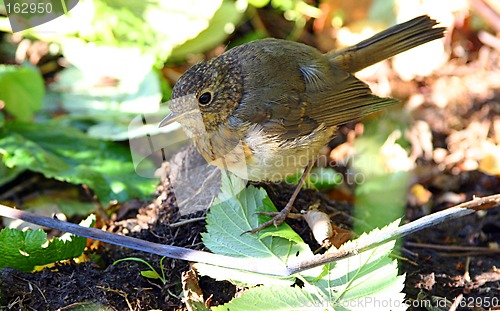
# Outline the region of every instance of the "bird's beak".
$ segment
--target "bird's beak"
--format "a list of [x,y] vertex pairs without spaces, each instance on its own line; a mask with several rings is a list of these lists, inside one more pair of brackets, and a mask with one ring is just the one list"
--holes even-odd
[[178,119],[179,115],[177,115],[172,112],[171,112],[159,123],[158,127],[163,127],[174,122]]

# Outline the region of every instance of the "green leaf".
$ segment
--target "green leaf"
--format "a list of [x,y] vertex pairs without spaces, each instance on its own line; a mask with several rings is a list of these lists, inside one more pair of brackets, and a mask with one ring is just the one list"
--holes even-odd
[[[11,168],[7,167],[4,163],[0,161],[0,187],[1,186],[9,182],[15,178],[25,170],[22,168],[17,167]],[[0,155],[0,160],[2,159],[1,154]]]
[[236,285],[244,287],[253,287],[261,284],[270,285],[292,286],[295,281],[295,276],[285,277],[268,276],[266,275],[253,273],[241,270],[233,270],[207,264],[195,263],[194,266],[199,275],[209,276],[218,281],[229,281]]
[[[139,114],[146,114],[159,113],[161,97],[162,97],[158,72],[151,70],[155,59],[152,55],[144,54],[137,48],[113,47],[88,43],[81,40],[65,40],[62,46],[66,59],[73,65],[58,74],[57,82],[51,84],[51,90],[48,94],[44,106],[49,112],[55,108],[53,103],[57,102],[69,114],[58,119],[65,120],[84,120],[90,124],[86,134],[92,137],[109,140],[127,140],[128,127],[133,118]],[[130,58],[135,60],[125,68],[123,64],[129,62]],[[103,84],[103,80],[108,82]]]
[[269,4],[270,0],[248,0],[248,2],[249,4],[258,8],[261,8]]
[[84,217],[95,211],[95,203],[89,202],[82,202],[81,195],[78,188],[73,188],[64,189],[40,194],[23,202],[23,209],[35,211],[35,213],[40,213],[46,215],[50,215],[54,213],[62,213],[69,218],[78,215]]
[[235,298],[226,304],[212,308],[215,311],[229,310],[234,311],[244,311],[291,310],[325,310],[323,302],[316,297],[304,290],[296,286],[294,287],[275,285],[273,286],[262,286],[253,288],[243,293],[241,297]]
[[[140,113],[157,112],[161,98],[159,75],[152,69],[155,59],[152,55],[142,53],[138,48],[128,47],[113,47],[86,42],[78,39],[63,41],[62,47],[65,57],[72,66],[59,73],[57,82],[51,84],[52,89],[61,91],[61,100],[65,109],[72,113],[87,115],[108,113],[109,111],[116,112]],[[123,64],[131,59],[135,60],[124,68]]]
[[0,65],[0,100],[5,102],[5,108],[7,112],[19,120],[26,121],[30,120],[33,116],[35,112],[39,110],[41,106],[45,91],[43,79],[38,71],[29,67],[20,67],[4,65]]
[[408,122],[403,122],[406,116],[399,113],[388,113],[385,118],[371,119],[365,126],[365,135],[356,139],[354,145],[356,151],[352,163],[354,181],[360,184],[355,189],[356,206],[354,213],[354,232],[359,233],[368,231],[373,228],[380,227],[403,216],[405,212],[409,182],[412,175],[411,172],[414,166],[414,161],[403,147],[409,144],[401,135]]
[[160,261],[160,267],[162,274],[162,275],[159,274],[150,263],[145,260],[140,258],[134,257],[123,258],[115,261],[112,265],[115,265],[121,262],[128,261],[134,261],[142,263],[148,266],[150,270],[144,270],[140,272],[143,277],[154,279],[159,279],[164,283],[162,284],[166,284],[165,272],[164,271],[163,262],[166,257],[164,255]]
[[[200,264],[195,265],[201,275],[208,275],[218,280],[229,280],[236,284],[248,286],[264,285],[251,288],[241,296],[222,306],[214,308],[214,310],[328,310],[353,310],[370,302],[374,308],[378,305],[388,305],[387,310],[405,309],[404,296],[401,292],[404,285],[404,276],[398,276],[397,262],[389,257],[396,242],[392,241],[376,248],[342,260],[302,272],[288,278],[280,278]],[[263,220],[254,212],[261,211],[276,211],[264,190],[250,186],[235,195],[233,188],[240,189],[242,181],[233,176],[223,176],[221,193],[207,216],[207,233],[202,233],[204,244],[215,253],[237,257],[249,257],[269,260],[270,264],[286,264],[292,260],[300,260],[302,256],[311,256],[312,253],[296,233],[283,223],[279,228],[269,227],[258,233],[241,235],[242,232],[258,226]],[[341,249],[354,248],[358,245],[363,245],[397,226],[399,220],[386,228],[373,230],[370,234],[363,234],[359,239],[344,244]],[[303,287],[289,287],[296,278],[300,279]]]
[[[58,74],[58,80],[51,84],[51,88],[46,97],[44,107],[47,112],[62,108],[69,113],[59,118],[62,122],[86,121],[86,132],[89,136],[101,139],[123,141],[128,139],[128,131],[130,123],[138,114],[160,114],[161,91],[159,73],[151,69],[156,59],[152,55],[144,54],[137,48],[128,47],[113,47],[93,44],[77,39],[63,41],[62,47],[65,57],[72,65]],[[123,67],[124,63],[130,63],[127,67]],[[132,63],[128,61],[134,59]],[[58,102],[58,106],[53,105]]]
[[242,2],[228,1],[223,1],[213,16],[207,28],[199,33],[197,36],[174,48],[169,58],[169,61],[183,60],[188,54],[201,53],[213,48],[218,44],[224,41],[232,32],[235,28],[237,23],[241,20],[245,9],[240,8]]
[[[47,235],[42,229],[34,230],[29,230],[24,232],[16,229],[5,228],[0,233],[0,268],[10,267],[18,270],[27,272],[32,271],[35,267],[44,265],[58,261],[77,257],[82,254],[86,246],[86,238],[76,236],[69,234],[65,234],[59,238],[54,238],[51,242],[47,241]],[[95,216],[91,215],[79,225],[87,227],[92,226],[95,221]]]
[[142,198],[151,193],[154,188],[155,180],[143,178],[136,174],[131,158],[130,149],[115,143],[96,140],[71,127],[66,127],[54,122],[50,122],[42,124],[15,122],[7,122],[6,126],[0,134],[0,154],[5,165],[10,168],[27,169],[44,174],[46,177],[76,184],[85,184],[92,188],[102,203],[106,205],[111,200],[123,201],[137,197]]
[[154,279],[161,279],[162,277],[154,270],[145,270],[140,272],[142,276],[147,278]]
[[[242,184],[240,179],[231,174],[227,175],[223,174],[221,193],[215,204],[210,208],[210,212],[207,216],[207,233],[202,233],[202,238],[205,246],[215,253],[238,257],[260,258],[269,260],[270,264],[280,264],[285,265],[290,260],[299,260],[313,255],[310,249],[294,231],[285,223],[278,228],[271,226],[255,234],[241,234],[252,229],[270,218],[256,214],[259,211],[276,212],[277,210],[263,189],[257,189],[253,185],[234,195],[231,189],[241,189]],[[256,275],[251,276],[246,273],[242,273],[237,276],[231,274],[231,270],[200,267],[199,270],[217,279],[229,278],[239,283],[250,284],[257,284],[270,281],[267,276],[256,277]],[[284,278],[289,280],[294,278]]]
[[411,176],[411,172],[402,171],[398,172],[368,176],[363,184],[358,185],[355,191],[356,203],[356,207],[354,211],[354,232],[363,232],[375,227],[379,227],[403,216],[405,212],[407,198],[408,186]]
[[[343,176],[334,169],[330,167],[314,167],[308,175],[304,183],[304,187],[313,188],[320,190],[324,190],[333,188],[341,184],[343,180]],[[300,172],[296,174],[286,178],[286,182],[290,183],[297,184],[302,176],[303,172]]]
[[180,1],[159,1],[109,0],[105,1],[99,0],[95,2],[95,13],[91,29],[79,35],[87,41],[99,42],[111,46],[135,46],[159,59],[164,61],[174,47],[181,44],[190,39],[195,37],[202,31],[207,28],[214,14],[221,5],[222,0],[210,1],[202,0]]
[[315,167],[311,172],[308,177],[307,182],[312,184],[315,188],[319,190],[328,189],[335,187],[342,183],[344,177],[340,173],[336,172],[335,169],[328,167]]
[[277,211],[264,190],[250,186],[233,198],[219,203],[211,207],[207,220],[207,233],[202,233],[203,241],[206,247],[216,253],[240,257],[265,258],[276,260],[286,263],[290,256],[295,257],[302,254],[311,254],[310,250],[298,235],[285,223],[278,229],[272,226],[266,228],[256,234],[241,234],[246,231],[254,228],[270,217],[256,214],[257,211],[273,212]]
[[[146,54],[153,55],[156,59],[156,67],[161,67],[174,47],[178,46],[195,37],[209,27],[217,10],[221,7],[223,0],[215,0],[164,1],[156,0],[147,1],[125,0],[95,0],[93,1],[81,1],[78,5],[84,14],[69,14],[51,22],[51,29],[58,29],[57,33],[46,31],[42,26],[29,29],[23,33],[27,35],[31,35],[47,41],[62,43],[70,37],[78,37],[85,41],[112,47],[136,47]],[[216,22],[223,27],[228,23],[232,23],[237,17],[242,18],[243,12],[229,14],[225,11],[226,15],[221,15]],[[211,32],[212,36],[221,42],[228,36],[224,29],[218,26],[219,33]],[[240,7],[245,1],[227,1],[225,1],[234,7]],[[210,41],[210,38],[205,38],[203,42]]]
[[[385,305],[392,300],[392,304],[387,309],[398,309],[397,306],[402,307],[407,306],[403,303],[404,295],[401,291],[404,286],[404,276],[398,275],[397,262],[389,256],[396,242],[392,241],[373,249],[360,253],[356,256],[344,259],[325,265],[326,273],[319,279],[314,276],[304,276],[305,284],[304,289],[320,296],[333,307],[337,309],[342,306],[344,310],[350,310],[347,306],[362,306],[368,302],[374,303],[367,306],[371,310],[377,303]],[[398,226],[399,220],[382,229],[376,229],[368,234],[364,234],[356,240],[348,242],[341,246],[340,250],[363,244],[388,231]]]

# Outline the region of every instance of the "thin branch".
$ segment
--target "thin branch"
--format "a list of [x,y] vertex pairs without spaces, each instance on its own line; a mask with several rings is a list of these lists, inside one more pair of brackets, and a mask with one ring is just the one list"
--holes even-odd
[[67,232],[84,237],[99,240],[107,243],[181,260],[205,263],[227,268],[235,269],[264,274],[282,276],[287,276],[331,262],[344,258],[350,257],[388,242],[442,222],[471,214],[478,210],[490,209],[494,207],[500,206],[500,193],[489,197],[477,198],[439,212],[431,214],[382,234],[371,240],[363,243],[349,243],[337,250],[328,252],[324,254],[315,256],[300,262],[296,262],[288,266],[274,264],[264,259],[239,258],[221,255],[179,247],[154,243],[131,237],[114,234],[94,228],[87,228],[71,223],[14,209],[0,204],[0,216],[17,219]]
[[293,274],[341,259],[350,257],[362,252],[376,247],[396,239],[440,223],[474,213],[475,211],[489,209],[500,205],[500,194],[490,196],[481,198],[476,198],[470,201],[462,203],[456,206],[428,215],[387,232],[382,233],[371,240],[364,241],[364,243],[348,243],[346,248],[343,246],[336,250],[327,252],[288,266],[288,271]]
[[470,251],[482,253],[500,253],[500,249],[497,249],[485,247],[468,246],[452,245],[445,245],[433,244],[423,243],[409,242],[405,242],[406,246],[422,248],[449,251],[465,251],[463,252]]
[[274,265],[267,260],[263,260],[248,258],[239,258],[220,255],[202,251],[193,250],[186,248],[150,242],[132,237],[119,235],[94,228],[90,228],[48,217],[34,214],[11,208],[0,204],[0,216],[16,219],[20,219],[35,224],[74,234],[83,237],[97,240],[111,244],[172,258],[195,262],[205,263],[228,268],[243,270],[264,274],[284,276],[288,274],[285,266],[279,265]]
[[201,221],[203,221],[207,218],[205,217],[199,217],[195,218],[192,218],[184,220],[179,221],[175,223],[169,224],[170,229],[171,228],[175,228],[180,227],[187,224],[196,222]]

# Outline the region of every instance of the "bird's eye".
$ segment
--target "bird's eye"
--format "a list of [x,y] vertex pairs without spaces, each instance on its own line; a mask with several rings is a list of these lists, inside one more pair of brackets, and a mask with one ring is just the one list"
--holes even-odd
[[212,96],[210,92],[204,92],[206,93],[202,93],[198,98],[199,103],[202,105],[206,105],[211,102]]

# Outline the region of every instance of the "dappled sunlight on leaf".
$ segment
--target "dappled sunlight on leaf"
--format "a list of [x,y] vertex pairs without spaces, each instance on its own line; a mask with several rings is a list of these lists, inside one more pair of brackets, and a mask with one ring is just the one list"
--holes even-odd
[[45,92],[44,83],[40,74],[35,68],[27,67],[20,67],[4,65],[0,65],[0,101],[3,102],[1,106],[5,106],[5,110],[17,119],[23,121],[30,121],[35,113],[41,108],[42,102]]
[[[61,260],[74,258],[80,256],[85,248],[87,239],[69,234],[65,234],[60,238],[55,238],[47,242],[47,235],[41,228],[35,231],[29,230],[24,232],[16,229],[7,229],[0,231],[0,268],[9,267],[28,272],[32,270],[37,266],[41,266]],[[95,221],[95,216],[91,215],[85,220],[80,225],[88,227],[92,226]]]
[[[11,122],[7,124],[4,134],[0,138],[0,151],[3,155],[3,160],[7,167],[16,167],[43,173],[46,177],[77,184],[86,184],[97,194],[98,198],[103,204],[108,204],[112,200],[122,201],[136,197],[142,197],[152,192],[155,179],[142,178],[136,174],[132,163],[129,149],[114,143],[106,142],[90,138],[81,132],[73,128],[61,126],[54,123],[43,124]],[[51,127],[51,131],[46,131],[47,127]]]

